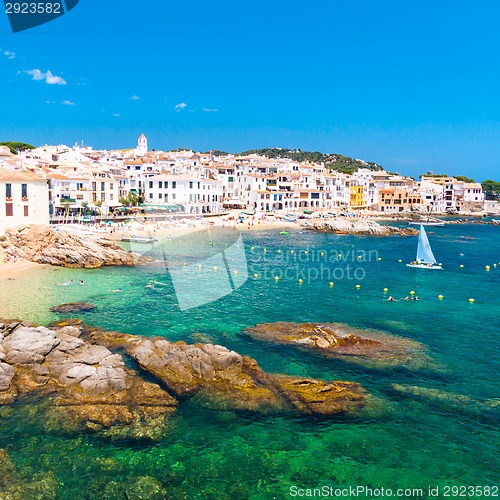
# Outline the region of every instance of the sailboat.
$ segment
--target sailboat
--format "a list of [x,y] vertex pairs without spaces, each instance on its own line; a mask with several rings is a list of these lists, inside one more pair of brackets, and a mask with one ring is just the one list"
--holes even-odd
[[436,260],[434,256],[426,233],[423,226],[421,224],[419,232],[419,237],[417,251],[416,261],[406,265],[409,267],[413,267],[427,269],[442,269],[441,266],[436,265]]

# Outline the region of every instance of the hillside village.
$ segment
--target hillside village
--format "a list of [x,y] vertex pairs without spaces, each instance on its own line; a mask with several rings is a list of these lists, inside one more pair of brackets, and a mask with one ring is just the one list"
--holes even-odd
[[324,164],[255,154],[238,155],[215,152],[202,153],[184,150],[168,151],[149,151],[147,137],[142,133],[135,149],[98,151],[86,146],[45,146],[21,151],[16,156],[6,146],[0,147],[0,230],[23,223],[48,224],[52,219],[66,215],[109,214],[127,211],[127,206],[135,205],[142,209],[184,214],[188,216],[220,214],[224,211],[237,208],[257,213],[279,211],[284,213],[303,211],[341,212],[370,211],[385,215],[403,214],[414,212],[424,214],[444,214],[497,213],[498,202],[486,200],[481,185],[450,177],[422,176],[418,182],[411,178],[375,169],[371,163],[351,173],[339,172]]

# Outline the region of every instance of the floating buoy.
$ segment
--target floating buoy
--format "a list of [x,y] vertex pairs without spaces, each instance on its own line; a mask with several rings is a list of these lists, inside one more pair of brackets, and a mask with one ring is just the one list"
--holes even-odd
[[277,253],[281,253],[281,250],[279,249],[278,248]]
[[361,286],[358,284],[356,285],[356,289],[360,289]]
[[[320,255],[323,256],[326,254],[323,252],[322,251]],[[495,265],[496,267],[496,264]]]
[[486,271],[489,271],[490,270],[490,266],[488,265],[485,266]]
[[186,266],[187,265],[186,262],[183,262],[183,266]]
[[379,257],[378,260],[379,261],[381,261],[383,259]]
[[462,264],[458,267],[463,268],[464,268],[464,265]]
[[300,278],[298,281],[299,284],[302,284],[303,282],[302,278],[301,280]]
[[441,263],[439,263],[438,266],[442,267],[443,264]]
[[342,256],[342,254],[339,253],[338,256],[340,259]]
[[263,251],[266,252],[267,252],[267,248],[264,248]]
[[415,293],[416,292],[412,290],[411,292],[410,290],[410,295],[414,295]]
[[291,250],[290,253],[293,254],[294,254],[294,250]]
[[329,284],[330,287],[333,287],[334,285],[333,281],[332,283],[331,281]]
[[388,292],[388,288],[384,288],[383,290],[384,292]]
[[443,299],[443,295],[439,294],[441,295],[438,295],[438,299],[441,300]]
[[469,302],[472,303],[474,303],[475,300],[473,298],[469,298]]
[[276,280],[274,281],[276,281],[280,280],[279,279],[278,275],[277,277],[276,275],[274,279]]
[[236,270],[234,270],[234,274],[237,275],[238,273],[238,271]]
[[402,263],[402,259],[399,259],[398,262],[401,263]]
[[357,256],[358,260],[362,258],[362,256],[358,256],[358,258]]
[[254,276],[255,280],[256,279],[260,276],[259,275],[255,273]]
[[251,248],[252,252],[253,251],[255,247],[253,245]]
[[307,256],[308,252],[307,250],[303,252],[305,253],[303,254],[306,254]]
[[198,268],[201,269],[202,267],[202,265],[200,264],[198,264]]
[[494,265],[493,263],[494,268],[498,267],[497,266],[496,262]]
[[213,269],[215,271],[217,271],[217,266],[214,266]]

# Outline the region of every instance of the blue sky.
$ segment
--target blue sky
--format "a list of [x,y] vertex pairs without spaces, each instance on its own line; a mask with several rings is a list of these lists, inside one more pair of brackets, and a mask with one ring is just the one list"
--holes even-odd
[[152,0],[147,2],[82,0],[72,11],[53,22],[25,32],[11,34],[6,14],[0,14],[1,140],[23,140],[35,144],[72,143],[83,140],[97,148],[134,147],[141,131],[148,136],[150,147],[164,149],[183,147],[237,151],[260,147],[287,147],[343,154],[376,162],[388,169],[410,175],[434,171],[498,179],[500,123],[500,29],[500,3],[488,0],[476,2],[454,0],[408,2],[385,0],[254,1],[250,2],[205,1],[171,2]]

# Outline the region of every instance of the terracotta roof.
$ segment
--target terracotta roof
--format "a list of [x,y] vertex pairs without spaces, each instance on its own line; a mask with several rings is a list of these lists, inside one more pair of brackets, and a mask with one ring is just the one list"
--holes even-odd
[[0,167],[0,181],[20,181],[43,182],[47,182],[43,178],[35,174],[29,172],[17,170],[11,170]]

